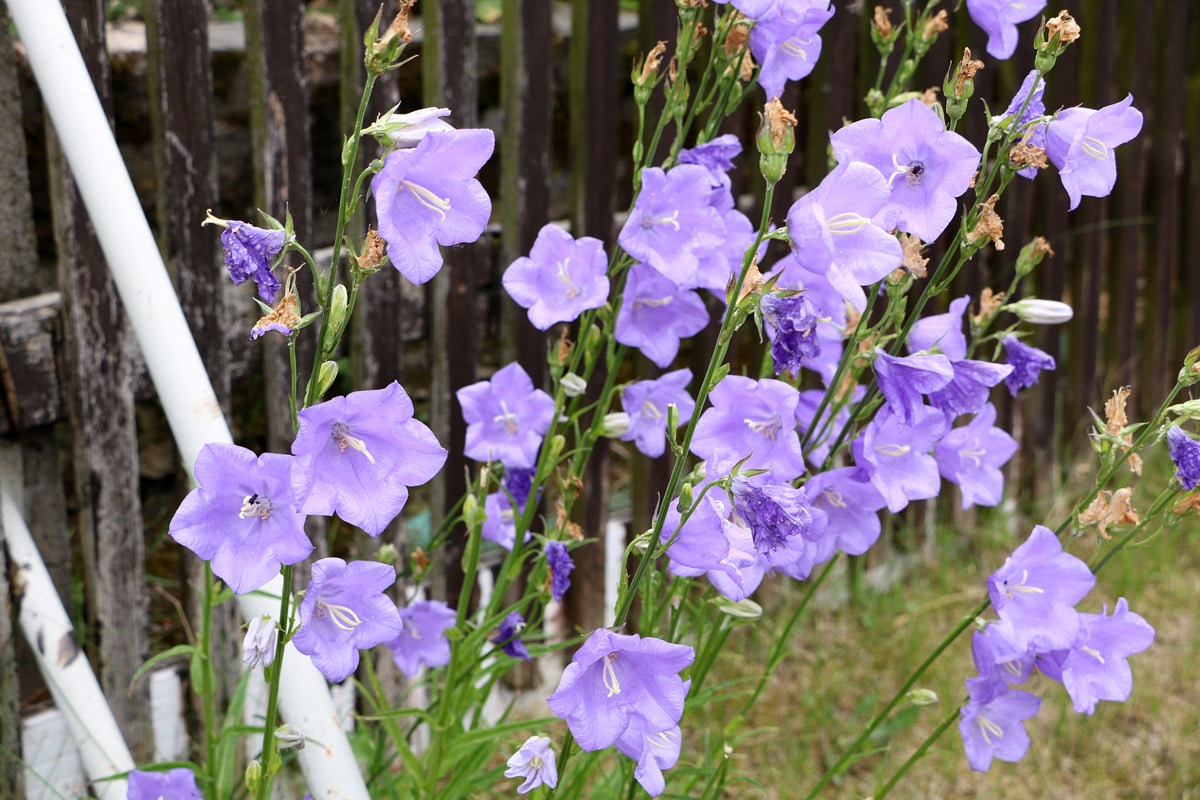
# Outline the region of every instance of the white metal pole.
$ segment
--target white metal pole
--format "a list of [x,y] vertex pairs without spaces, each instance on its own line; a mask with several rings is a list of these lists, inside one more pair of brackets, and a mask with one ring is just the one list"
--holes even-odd
[[[231,442],[231,436],[146,219],[63,10],[57,0],[6,0],[67,160],[96,231],[183,460],[189,473],[202,446],[209,442]],[[330,800],[367,800],[369,796],[345,734],[337,720],[336,709],[324,678],[307,659],[292,650],[285,661],[279,700],[282,718],[303,730],[310,741],[322,744],[299,751],[298,758],[313,796]],[[244,594],[237,599],[245,619],[264,613],[265,599]],[[281,576],[262,589],[277,596],[282,590]]]

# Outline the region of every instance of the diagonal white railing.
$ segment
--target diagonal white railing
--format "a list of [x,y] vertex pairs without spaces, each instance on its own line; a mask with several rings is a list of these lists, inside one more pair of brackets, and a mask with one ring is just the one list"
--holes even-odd
[[[232,439],[153,236],[61,6],[57,0],[6,0],[64,153],[96,231],[183,460],[189,472],[201,447],[208,442],[228,442]],[[325,681],[308,659],[290,648],[284,662],[279,704],[283,719],[304,731],[310,741],[322,744],[299,751],[298,759],[313,796],[335,800],[367,800],[368,794]],[[279,611],[266,596],[246,595],[238,597],[240,612],[247,618]],[[262,591],[279,595],[283,580],[278,577]],[[108,776],[91,774],[93,781]]]

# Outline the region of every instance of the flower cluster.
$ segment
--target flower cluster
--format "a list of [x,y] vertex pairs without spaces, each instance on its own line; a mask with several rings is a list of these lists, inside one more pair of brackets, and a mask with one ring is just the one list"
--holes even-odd
[[988,580],[988,593],[999,620],[987,623],[973,637],[973,653],[978,677],[966,679],[969,700],[961,709],[959,727],[972,770],[987,771],[993,758],[1015,763],[1026,754],[1030,741],[1022,723],[1037,714],[1041,702],[1034,694],[1012,687],[1024,685],[1034,670],[1064,686],[1076,712],[1091,715],[1100,700],[1124,702],[1132,692],[1132,673],[1126,659],[1150,646],[1156,632],[1140,615],[1130,612],[1125,598],[1118,599],[1112,615],[1080,613],[1074,607],[1093,587],[1096,579],[1085,563],[1064,551],[1053,531],[1037,525],[1029,537]]

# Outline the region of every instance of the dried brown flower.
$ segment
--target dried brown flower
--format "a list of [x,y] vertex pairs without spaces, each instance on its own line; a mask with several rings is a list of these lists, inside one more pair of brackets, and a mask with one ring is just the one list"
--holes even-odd
[[279,325],[285,327],[290,333],[300,321],[300,317],[298,313],[298,296],[293,292],[286,292],[276,304],[271,312],[258,320],[252,328],[252,332],[258,332],[259,336],[268,331],[272,325]]
[[376,271],[386,259],[386,241],[379,235],[375,229],[368,229],[361,256],[355,259],[360,269],[370,272]]
[[1132,490],[1129,486],[1113,492],[1101,491],[1084,512],[1080,516],[1080,522],[1086,525],[1096,524],[1101,539],[1109,539],[1108,526],[1124,524],[1138,524],[1141,518],[1131,504]]
[[1047,21],[1045,26],[1048,39],[1052,39],[1057,35],[1060,45],[1066,45],[1077,41],[1081,34],[1081,28],[1070,14],[1065,10],[1061,10],[1057,16]]
[[883,42],[889,41],[894,32],[894,27],[890,21],[891,9],[876,5],[874,9],[873,24]]
[[984,62],[972,59],[972,54],[969,48],[964,48],[963,57],[959,66],[959,71],[955,87],[957,93],[961,95],[964,89],[964,85],[967,80],[973,79],[977,72],[985,67]]
[[1003,221],[995,211],[994,206],[999,199],[999,194],[994,194],[980,205],[981,214],[975,228],[967,236],[968,240],[973,243],[987,238],[993,242],[996,250],[1001,252],[1004,248],[1003,235]]
[[994,293],[990,288],[986,287],[981,291],[979,303],[979,311],[974,318],[976,324],[981,324],[987,320],[991,319],[1003,304],[1005,299],[1005,293],[1001,292]]
[[773,98],[764,105],[763,120],[770,133],[772,144],[777,148],[782,149],[789,132],[797,125],[798,121],[794,114],[786,110],[778,98]]
[[1010,163],[1016,168],[1023,169],[1031,166],[1039,169],[1046,168],[1048,164],[1045,149],[1022,141],[1015,144],[1010,148],[1008,154]]
[[921,35],[923,39],[930,40],[935,39],[937,35],[949,29],[949,19],[947,11],[943,9],[929,19],[922,28]]
[[923,244],[917,236],[907,233],[900,233],[899,238],[903,251],[902,269],[908,274],[915,278],[924,278],[927,274],[926,265],[930,259],[921,256]]
[[666,50],[666,41],[658,41],[657,43],[646,56],[642,68],[640,79],[640,84],[644,84],[652,82],[661,64],[661,58]]

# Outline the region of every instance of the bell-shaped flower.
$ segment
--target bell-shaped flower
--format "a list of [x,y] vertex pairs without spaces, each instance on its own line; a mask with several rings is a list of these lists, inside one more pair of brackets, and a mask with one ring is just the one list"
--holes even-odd
[[475,176],[494,150],[494,134],[489,128],[427,132],[415,147],[394,150],[386,156],[383,167],[372,181],[372,192],[376,201],[379,235],[388,243],[388,256],[399,271],[413,283],[424,284],[440,270],[443,260],[439,247],[474,242],[482,233],[491,215],[491,200]]
[[398,609],[404,627],[399,635],[384,643],[391,651],[395,664],[409,678],[415,677],[421,667],[440,667],[448,664],[451,656],[450,645],[446,632],[456,625],[456,612],[440,600],[421,600]]
[[1129,656],[1147,649],[1155,639],[1155,630],[1140,615],[1130,612],[1126,600],[1120,597],[1111,616],[1107,616],[1107,606],[1101,614],[1080,614],[1080,636],[1062,663],[1061,679],[1071,699],[1076,712],[1090,715],[1094,713],[1097,701],[1126,702],[1132,691],[1132,672],[1126,660]]
[[706,576],[719,592],[735,602],[745,599],[756,590],[764,575],[753,537],[748,527],[734,518],[734,507],[723,487],[715,486],[695,489],[696,503],[685,523],[676,502],[669,504],[663,524],[663,541],[671,542],[666,551],[671,572],[676,575],[690,577]]
[[647,729],[634,720],[617,741],[616,745],[619,751],[637,762],[633,776],[651,797],[657,797],[665,791],[665,778],[662,771],[676,765],[680,755],[682,740],[680,727],[677,725],[668,730],[656,732]]
[[881,408],[852,446],[855,463],[866,472],[871,482],[884,498],[890,511],[895,514],[906,507],[909,501],[927,499],[937,496],[940,486],[937,464],[930,452],[946,432],[948,425],[944,414],[939,410],[926,406],[920,407],[914,415],[912,423],[906,425],[886,406]]
[[928,397],[930,405],[943,411],[953,418],[963,414],[977,414],[987,405],[990,394],[989,389],[1012,375],[1013,367],[1007,364],[996,364],[991,362],[962,359],[952,362],[953,376],[950,382],[943,387],[930,393]]
[[288,233],[281,229],[263,229],[240,221],[219,219],[210,213],[203,224],[215,224],[222,227],[221,240],[224,250],[225,265],[235,285],[240,285],[251,278],[255,281],[260,299],[269,304],[274,304],[276,296],[282,285],[272,272],[272,264],[288,242]]
[[1080,628],[1079,615],[1074,606],[1095,585],[1095,576],[1083,561],[1065,552],[1054,533],[1044,526],[1038,525],[1033,530],[1029,539],[1017,548],[1001,567],[988,578],[988,591],[993,607],[1001,618],[1012,626],[1013,638],[1019,648],[1025,649],[1031,647],[1044,651],[1069,649],[1075,642]]
[[781,381],[768,379],[758,381],[742,376],[728,375],[715,386],[709,396],[712,407],[704,411],[697,423],[691,446],[692,453],[707,461],[734,462],[744,459],[743,470],[759,469],[768,470],[764,480],[780,483],[793,480],[805,472],[805,465],[795,421],[798,393],[793,387]]
[[560,603],[571,585],[570,573],[574,570],[575,566],[566,543],[552,540],[546,542],[544,551],[550,580],[552,600]]
[[642,171],[642,188],[626,222],[618,237],[619,244],[629,255],[651,267],[679,287],[694,281],[699,265],[699,256],[722,245],[726,234],[720,213],[710,203],[712,192],[710,171],[701,165],[683,164],[667,172],[655,167]]
[[679,724],[691,681],[682,681],[678,674],[693,662],[695,655],[693,647],[667,642],[657,638],[618,634],[598,628],[577,651],[563,673],[559,686],[547,701],[552,713],[565,720],[581,749],[591,752],[614,745],[631,725],[642,731],[669,731]]
[[558,225],[548,224],[539,232],[528,257],[517,258],[503,274],[503,286],[517,304],[527,309],[530,322],[540,330],[546,330],[556,323],[575,321],[584,311],[602,306],[608,299],[607,259],[601,240],[590,237],[575,239]]
[[1184,490],[1190,491],[1200,485],[1200,443],[1193,439],[1179,426],[1173,424],[1167,432],[1167,438],[1170,457],[1177,468],[1176,476]]
[[797,262],[808,271],[824,275],[830,284],[860,312],[866,308],[866,295],[861,287],[875,284],[900,265],[904,252],[898,240],[875,222],[890,201],[891,193],[887,181],[873,163],[857,163],[865,159],[856,158],[838,166],[814,189],[795,202],[787,212],[788,232]]
[[877,347],[873,363],[878,385],[889,407],[901,424],[909,425],[925,406],[922,397],[946,386],[953,377],[953,369],[947,357],[940,354],[894,357]]
[[202,448],[196,459],[194,473],[198,486],[186,496],[170,523],[169,534],[180,544],[211,563],[212,571],[238,595],[261,588],[278,574],[281,566],[295,564],[307,558],[314,549],[304,530],[305,516],[295,502],[292,485],[294,459],[290,456],[268,453],[257,456],[251,451],[233,444],[209,443]]
[[546,392],[535,388],[529,374],[516,362],[499,369],[489,381],[481,381],[458,390],[457,395],[467,426],[464,452],[467,457],[480,461],[498,461],[511,468],[529,469],[535,466],[541,441],[548,431],[554,415],[554,401]]
[[444,464],[447,453],[425,424],[413,418],[414,408],[410,397],[395,381],[383,389],[358,391],[307,408],[299,412],[299,429],[291,450],[297,459],[292,481],[298,498],[307,514],[335,514],[373,536],[379,535],[404,507],[409,495],[408,487],[422,485],[434,477]]
[[204,800],[197,786],[193,771],[185,767],[179,767],[164,772],[132,770],[128,775],[127,800],[163,800],[167,797],[171,800]]
[[558,778],[555,754],[551,746],[551,738],[543,736],[531,736],[506,763],[507,768],[504,774],[506,778],[524,778],[523,782],[517,789],[518,794],[525,794],[538,787],[544,785],[552,789],[556,787]]
[[[992,118],[991,122],[992,126],[997,126],[1007,121],[1008,130],[1021,133],[1017,140],[1029,146],[1046,149],[1046,126],[1043,121],[1031,126],[1030,123],[1043,117],[1046,111],[1043,98],[1046,81],[1037,70],[1031,70],[1026,76],[1010,104],[1003,113]],[[1038,171],[1037,166],[1029,166],[1017,171],[1020,176],[1027,179],[1034,179]]]
[[526,626],[526,619],[518,612],[512,611],[501,622],[494,636],[490,637],[491,642],[500,646],[504,653],[514,658],[528,661],[533,659],[531,655],[520,637]]
[[1014,638],[1011,625],[1003,620],[988,621],[984,628],[975,632],[972,639],[972,655],[977,670],[982,677],[997,676],[1010,685],[1021,685],[1028,679],[1036,665],[1036,655],[1029,650],[1018,645]]
[[817,319],[815,331],[819,347],[811,357],[802,354],[801,365],[818,373],[826,385],[832,381],[844,348],[843,342],[847,319],[847,303],[841,292],[831,284],[826,272],[814,272],[804,267],[798,253],[794,251],[778,262],[768,277],[776,276],[775,288],[784,289],[803,290],[805,296],[811,304]]
[[1037,16],[1046,7],[1046,0],[1026,0],[1022,2],[1012,2],[1012,0],[966,0],[967,10],[971,18],[988,36],[987,53],[997,59],[1006,60],[1012,56],[1017,46],[1019,38],[1017,25]]
[[686,389],[692,378],[691,370],[686,368],[667,373],[654,380],[636,381],[625,386],[621,395],[621,405],[629,417],[629,426],[620,437],[622,441],[633,441],[642,453],[655,459],[665,452],[667,435],[674,435],[674,431],[667,431],[667,406],[672,403],[676,405],[681,423],[689,419],[694,410],[694,400]]
[[940,352],[953,362],[964,359],[967,353],[967,344],[963,329],[963,315],[969,304],[969,295],[950,301],[949,309],[946,313],[930,315],[920,318],[913,324],[906,341],[908,352],[913,353],[925,351],[932,352]]
[[709,323],[709,313],[699,293],[689,289],[681,289],[676,283],[643,264],[633,264],[627,275],[622,302],[614,329],[614,336],[617,342],[638,349],[660,368],[667,368],[677,355],[681,340],[697,333]]
[[803,364],[815,361],[820,356],[821,342],[817,329],[820,319],[808,298],[804,294],[784,296],[772,293],[763,296],[760,304],[764,326],[771,344],[770,351],[776,376],[786,371],[798,375]]
[[768,99],[780,97],[788,80],[796,81],[807,77],[816,66],[823,45],[818,32],[834,14],[834,5],[826,0],[791,0],[787,2],[776,2],[761,11],[750,33],[750,52],[761,66],[757,81],[763,88]]
[[1143,114],[1132,106],[1133,95],[1128,95],[1123,101],[1100,109],[1072,108],[1062,111],[1048,124],[1046,132],[1046,155],[1059,171],[1060,178],[1070,198],[1070,209],[1075,210],[1082,196],[1104,197],[1110,194],[1115,184],[1116,174],[1115,148],[1133,139],[1140,133],[1143,122]]
[[1039,381],[1041,371],[1056,370],[1056,362],[1053,356],[1035,347],[1025,344],[1014,336],[1008,335],[1003,339],[1007,364],[1012,367],[1011,373],[1003,380],[1014,398],[1020,390],[1034,385]]
[[1022,759],[1028,751],[1030,740],[1023,723],[1037,714],[1041,703],[1039,698],[1023,690],[1011,689],[1007,683],[995,676],[966,679],[969,701],[960,710],[959,730],[963,739],[969,764],[973,771],[987,772],[994,757],[1006,762],[1016,762]]
[[970,187],[982,155],[971,143],[959,134],[946,130],[941,117],[918,99],[913,99],[884,113],[881,119],[866,119],[855,122],[834,133],[831,138],[834,155],[839,162],[863,162],[874,167],[885,176],[891,192],[880,216],[888,220],[883,227],[895,227],[928,242],[936,240],[956,215],[958,207],[957,199]]
[[395,567],[384,563],[365,561],[348,562],[331,556],[313,563],[310,581],[299,609],[300,625],[291,641],[298,651],[309,656],[315,666],[330,682],[339,683],[351,675],[358,666],[360,649],[366,649],[394,640],[403,631],[403,621],[396,606],[383,592],[395,582]]
[[812,507],[826,515],[826,545],[851,555],[862,555],[877,541],[881,533],[881,523],[878,511],[886,506],[885,500],[876,487],[863,477],[862,472],[853,466],[816,473],[807,480],[804,487],[812,501]]
[[1003,475],[1000,468],[1011,459],[1018,447],[1014,439],[1004,430],[994,427],[996,412],[994,407],[988,403],[967,425],[951,429],[935,446],[934,456],[942,477],[959,486],[962,497],[962,506],[965,510],[972,505],[995,506],[1001,501],[1003,490]]

